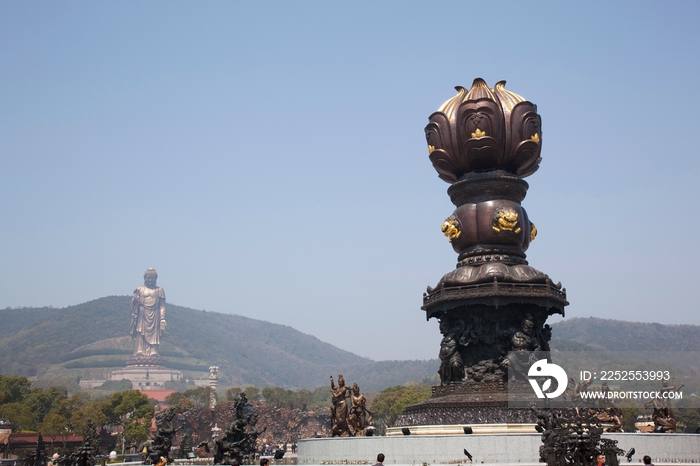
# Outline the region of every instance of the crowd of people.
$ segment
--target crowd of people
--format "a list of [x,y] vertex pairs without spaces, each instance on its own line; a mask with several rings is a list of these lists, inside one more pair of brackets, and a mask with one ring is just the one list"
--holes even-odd
[[276,452],[280,451],[280,452],[296,454],[297,450],[297,446],[296,442],[278,442],[280,443],[271,444],[267,443],[258,447],[257,453],[261,456],[274,456]]

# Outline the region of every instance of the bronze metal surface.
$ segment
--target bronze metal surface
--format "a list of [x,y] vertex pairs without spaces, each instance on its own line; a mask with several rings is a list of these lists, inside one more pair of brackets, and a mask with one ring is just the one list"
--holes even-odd
[[144,274],[144,286],[139,286],[134,291],[131,303],[131,318],[130,333],[134,341],[134,350],[133,357],[129,360],[132,365],[160,365],[164,360],[159,354],[160,337],[166,326],[166,300],[164,290],[156,285],[157,273],[154,268],[148,268]]
[[[409,408],[399,422],[410,426],[410,419],[427,424],[447,419],[448,404],[474,422],[532,422],[534,415],[525,411],[508,411],[502,388],[507,384],[507,368],[524,371],[531,360],[507,359],[507,352],[548,352],[552,329],[546,322],[550,314],[563,314],[567,301],[565,288],[528,264],[525,253],[538,232],[521,203],[530,187],[523,179],[539,168],[542,137],[541,119],[534,104],[505,88],[505,81],[500,81],[492,89],[478,77],[469,89],[457,87],[457,95],[448,100],[431,116],[425,130],[430,160],[441,179],[451,184],[447,192],[456,208],[440,227],[459,256],[456,268],[443,276],[434,288],[429,286],[423,296],[423,307],[427,319],[436,318],[440,321],[439,373],[441,385],[434,388],[432,399]],[[450,403],[439,397],[455,397]]]

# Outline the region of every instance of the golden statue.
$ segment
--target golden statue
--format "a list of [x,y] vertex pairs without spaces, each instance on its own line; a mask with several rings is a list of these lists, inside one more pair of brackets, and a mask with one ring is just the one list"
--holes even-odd
[[458,219],[455,215],[449,216],[441,226],[441,230],[446,237],[448,237],[450,242],[456,239],[460,238],[462,232],[461,229],[461,225]]
[[145,357],[158,356],[161,332],[166,329],[165,310],[165,295],[162,288],[156,286],[157,272],[152,268],[148,268],[144,275],[144,285],[135,289],[131,303],[131,320],[130,333],[135,341],[134,356],[140,356]]
[[357,383],[353,383],[351,394],[350,392],[351,408],[349,418],[349,423],[352,428],[354,436],[362,436],[366,435],[366,428],[372,424],[373,416],[371,412],[366,409],[367,400],[363,392],[362,394]]
[[492,229],[496,232],[506,231],[516,233],[516,234],[520,233],[521,229],[518,225],[518,212],[511,208],[503,208],[497,211],[498,217],[493,220]]
[[347,392],[343,375],[342,374],[338,376],[338,385],[336,388],[332,375],[330,378],[332,399],[331,416],[331,432],[333,437],[340,436],[348,436],[350,432],[348,424],[348,408],[346,400]]

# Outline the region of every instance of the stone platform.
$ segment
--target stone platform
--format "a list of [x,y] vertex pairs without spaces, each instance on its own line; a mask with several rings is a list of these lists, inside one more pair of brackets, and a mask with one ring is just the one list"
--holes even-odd
[[[385,465],[402,464],[513,464],[537,464],[539,460],[540,434],[466,434],[459,435],[409,435],[353,438],[307,439],[298,441],[298,464],[374,464],[378,452],[386,454]],[[675,463],[700,464],[700,434],[658,434],[616,433],[602,436],[618,441],[618,447],[626,451],[633,447],[637,450],[632,462],[640,465],[643,455],[650,455],[654,464]],[[473,457],[471,463],[464,453],[465,448]],[[621,465],[628,464],[624,458],[620,458]]]
[[183,376],[180,371],[168,369],[162,366],[128,366],[125,368],[111,372],[109,380],[117,380],[127,379],[131,381],[133,389],[164,389],[164,384],[168,381],[176,381],[181,380]]
[[[528,406],[528,402],[538,402],[529,385],[512,381],[507,383],[501,382],[479,382],[451,383],[445,386],[433,386],[431,398],[407,407],[394,423],[396,427],[426,426],[431,425],[439,426],[463,424],[467,425],[520,424],[534,424],[537,420],[535,413],[530,408],[511,408],[508,403],[516,402],[521,406]],[[500,431],[491,433],[506,433]]]
[[534,423],[514,423],[512,424],[504,423],[502,424],[469,424],[447,425],[421,425],[406,427],[395,427],[387,428],[386,432],[386,436],[400,436],[404,435],[404,429],[408,429],[409,435],[465,435],[465,429],[471,429],[473,434],[512,434],[516,433],[520,434],[525,433],[530,434],[537,433]]

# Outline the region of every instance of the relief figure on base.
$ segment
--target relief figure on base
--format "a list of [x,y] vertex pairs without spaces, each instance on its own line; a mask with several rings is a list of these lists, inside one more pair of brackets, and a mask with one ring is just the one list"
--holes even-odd
[[130,333],[135,342],[134,355],[145,357],[158,356],[161,332],[166,329],[165,310],[165,294],[161,287],[156,286],[157,274],[154,268],[149,268],[144,275],[144,286],[139,286],[134,292],[131,304],[131,318]]
[[511,338],[511,351],[508,356],[507,362],[510,379],[518,379],[527,380],[529,368],[533,364],[541,357],[538,354],[541,349],[539,342],[533,335],[533,331],[534,325],[532,316],[527,313],[521,324],[521,329],[514,332]]
[[442,385],[447,385],[452,382],[461,382],[464,377],[464,366],[458,346],[460,336],[464,328],[464,323],[460,320],[453,322],[444,317],[440,322],[440,331],[443,336],[440,346],[439,356],[441,363],[439,370],[440,379]]

